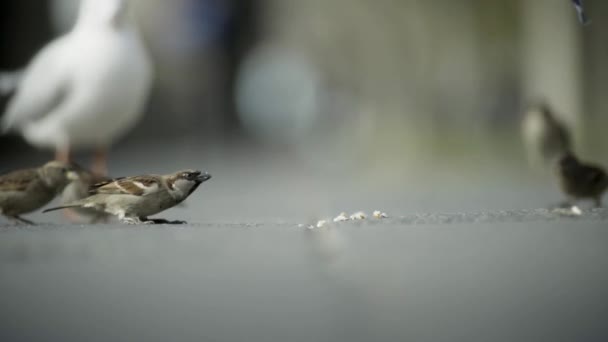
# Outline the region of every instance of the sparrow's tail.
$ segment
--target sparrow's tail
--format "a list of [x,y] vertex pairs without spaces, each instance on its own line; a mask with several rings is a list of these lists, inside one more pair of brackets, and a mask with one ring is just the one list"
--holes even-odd
[[73,208],[78,208],[83,207],[79,204],[71,204],[67,205],[50,208],[43,210],[43,213],[45,213],[59,210]]

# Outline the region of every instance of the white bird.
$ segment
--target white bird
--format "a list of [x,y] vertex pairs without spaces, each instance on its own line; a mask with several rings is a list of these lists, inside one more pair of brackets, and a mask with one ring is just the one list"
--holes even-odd
[[71,151],[75,149],[94,149],[96,153],[92,170],[99,174],[106,174],[107,150],[113,142],[130,131],[140,118],[151,87],[153,74],[152,64],[137,30],[130,20],[126,0],[82,0],[76,24],[70,32],[48,44],[36,55],[28,66],[0,124],[4,132],[13,131],[20,133],[27,142],[37,147],[54,149],[58,160],[69,161]]

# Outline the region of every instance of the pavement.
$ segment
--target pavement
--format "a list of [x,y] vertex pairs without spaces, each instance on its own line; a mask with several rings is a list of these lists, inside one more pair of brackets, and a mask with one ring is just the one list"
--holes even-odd
[[491,212],[467,214],[419,214],[379,220],[333,223],[312,230],[292,223],[203,223],[172,226],[72,225],[51,224],[28,227],[0,229],[0,291],[2,297],[0,341],[399,341],[602,341],[607,339],[608,289],[608,210],[596,210],[577,217],[537,210],[514,212]]
[[[233,154],[193,150],[173,155],[170,166],[145,156],[132,163],[133,150],[118,150],[113,171],[119,175],[197,167],[214,175],[181,207],[162,213],[162,217],[189,221],[186,225],[131,226],[112,223],[103,225],[66,224],[60,214],[26,216],[41,224],[32,227],[0,225],[0,341],[420,341],[604,341],[608,339],[608,275],[608,210],[583,207],[580,216],[567,210],[533,209],[561,199],[550,181],[527,176],[518,169],[510,170],[484,165],[475,171],[454,173],[454,168],[437,168],[433,172],[412,173],[401,182],[395,178],[323,168],[298,158],[251,153]],[[383,210],[389,218],[334,223],[331,219],[343,211],[349,212]],[[308,229],[320,220],[328,220],[324,227]]]

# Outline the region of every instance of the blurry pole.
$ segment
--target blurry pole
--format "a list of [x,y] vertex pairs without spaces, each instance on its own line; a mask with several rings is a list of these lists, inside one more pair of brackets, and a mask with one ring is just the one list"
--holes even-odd
[[[585,72],[585,83],[588,87],[585,93],[585,103],[588,113],[595,122],[595,127],[600,127],[605,128],[608,123],[608,117],[606,114],[607,103],[605,94],[608,87],[608,61],[606,58],[606,35],[608,32],[608,21],[606,20],[608,13],[608,2],[604,1],[585,2],[585,5],[590,17],[593,13],[592,24],[584,28],[585,54],[584,58]],[[606,135],[601,128],[594,137],[606,139]]]
[[533,1],[521,0],[523,56],[522,61],[522,70],[523,94],[527,100],[542,97],[548,100],[557,110],[559,115],[574,129],[575,145],[580,141],[580,137],[582,110],[582,46],[579,32],[584,29],[577,21],[576,13],[568,1],[539,0]]

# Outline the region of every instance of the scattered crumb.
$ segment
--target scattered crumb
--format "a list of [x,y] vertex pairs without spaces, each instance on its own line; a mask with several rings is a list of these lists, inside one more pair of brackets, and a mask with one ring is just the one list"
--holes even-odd
[[560,208],[554,209],[554,213],[555,212],[560,215],[567,216],[581,216],[583,213],[581,209],[577,206],[573,206],[569,208]]
[[317,228],[321,228],[327,224],[327,221],[325,220],[319,220],[316,225]]
[[582,215],[582,211],[579,207],[575,205],[576,206],[572,206],[571,210],[572,214],[577,215],[575,216],[579,216]]
[[308,229],[312,230],[315,229],[315,226],[311,225],[308,225],[307,228]]
[[298,224],[298,228],[303,228],[307,226],[304,224]]
[[389,216],[385,213],[377,210],[373,212],[373,217],[377,219],[389,218],[387,217]]
[[338,215],[338,216],[333,219],[333,222],[339,222],[348,221],[349,219],[349,218],[345,212],[343,212]]
[[350,218],[352,220],[363,220],[367,218],[367,216],[364,212],[360,211],[361,212],[357,212],[351,215]]

